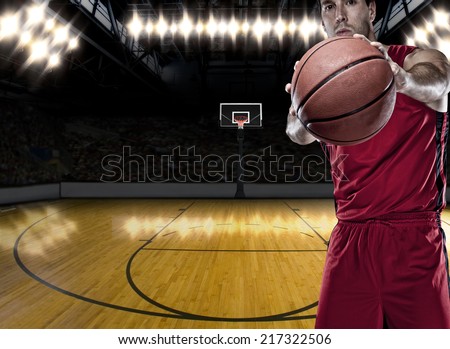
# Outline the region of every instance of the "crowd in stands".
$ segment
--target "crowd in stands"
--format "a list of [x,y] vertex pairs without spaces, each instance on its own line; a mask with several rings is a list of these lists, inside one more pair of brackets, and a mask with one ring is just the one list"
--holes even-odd
[[[166,117],[156,115],[145,117],[118,117],[101,118],[90,116],[79,116],[74,124],[66,125],[64,136],[68,150],[74,160],[72,170],[66,180],[121,182],[233,182],[237,178],[239,162],[237,134],[235,129],[220,129],[217,116],[213,115],[208,121],[172,120]],[[304,148],[298,147],[290,141],[284,133],[284,117],[274,116],[273,125],[269,124],[261,129],[248,129],[245,133],[243,147],[244,163],[244,181],[249,182],[266,183],[291,181],[316,182],[324,181],[326,172],[324,155],[318,144]],[[92,130],[87,132],[83,126],[87,126]],[[308,154],[310,161],[303,161]],[[95,129],[100,132],[94,134]]]
[[[83,115],[66,117],[43,112],[38,107],[3,101],[0,105],[0,131],[4,137],[0,137],[1,157],[0,186],[26,185],[64,181],[89,182],[234,182],[238,173],[239,160],[237,134],[236,129],[220,129],[217,114],[205,115],[195,118],[175,119],[162,115],[132,116],[128,115],[106,116]],[[262,129],[249,129],[244,131],[243,154],[243,181],[253,183],[322,182],[331,180],[327,170],[324,154],[317,143],[306,147],[300,147],[291,142],[284,133],[285,113],[265,112]]]
[[50,161],[51,159],[42,160],[39,156],[43,149],[50,153],[56,148],[57,143],[55,130],[56,124],[49,116],[39,112],[31,106],[15,102],[0,101],[0,185],[7,186],[27,185],[41,183],[51,183],[58,182],[60,179],[58,172],[55,168],[55,163]]

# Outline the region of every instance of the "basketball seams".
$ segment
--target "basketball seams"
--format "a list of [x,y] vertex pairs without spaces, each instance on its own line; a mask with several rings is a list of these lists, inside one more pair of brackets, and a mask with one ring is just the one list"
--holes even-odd
[[[306,104],[311,97],[313,95],[321,88],[327,83],[336,77],[354,67],[358,65],[369,61],[376,60],[385,60],[385,57],[375,56],[370,56],[358,60],[351,63],[340,69],[328,76],[317,84],[314,88],[310,90],[306,96],[303,99],[296,110],[296,114]],[[390,85],[393,82],[391,81]]]
[[388,94],[391,90],[391,89],[395,87],[395,81],[393,76],[388,86],[376,97],[372,100],[370,101],[366,104],[349,112],[335,116],[330,117],[321,119],[317,119],[312,122],[307,122],[309,123],[305,126],[312,124],[338,120],[355,114],[371,106],[380,100]]
[[[327,45],[333,43],[338,40],[354,39],[355,38],[345,37],[341,37],[337,38],[334,38],[330,40],[323,41],[312,48],[311,51],[307,57],[305,58],[303,63],[295,76],[295,80],[291,84],[292,86],[291,95],[294,96],[297,85],[298,80],[301,73],[306,64],[313,55],[320,49],[321,49]],[[299,61],[302,62],[303,58]]]
[[[326,125],[326,122],[332,122],[340,119],[330,120],[326,120],[325,119],[323,123],[319,122],[315,122],[309,123],[305,127],[309,132],[326,143],[331,143],[333,144],[346,146],[349,145],[357,144],[370,139],[383,129],[386,124],[388,123],[390,118],[386,118],[382,124],[375,130],[372,133],[349,140],[343,139],[338,139],[330,137],[325,137],[318,131],[313,129],[308,126],[309,125],[313,126],[317,124],[318,125]],[[395,99],[396,92],[395,91],[395,81],[393,80],[391,85],[386,90],[386,96],[390,96]],[[382,100],[380,97],[377,101],[372,104],[369,108],[374,106]],[[392,97],[391,93],[395,94]],[[392,109],[394,106],[392,104]]]
[[[325,142],[343,145],[357,144],[372,137],[380,131],[388,121],[395,103],[395,83],[391,68],[383,55],[374,47],[361,40],[350,37],[343,38],[332,38],[315,46],[303,56],[298,65],[299,69],[295,71],[291,84],[293,85],[291,91],[292,105],[296,113],[297,118],[306,129],[317,138]],[[360,94],[363,90],[368,93]]]

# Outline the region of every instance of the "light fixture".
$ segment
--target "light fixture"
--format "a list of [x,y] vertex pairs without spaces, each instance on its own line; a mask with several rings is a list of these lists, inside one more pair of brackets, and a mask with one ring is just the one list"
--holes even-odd
[[449,27],[450,14],[442,10],[433,9],[433,21],[425,21],[422,27],[413,27],[413,34],[406,36],[406,44],[409,46],[417,46],[425,48],[434,48],[440,51],[450,58],[450,25]]
[[180,30],[185,37],[189,36],[193,29],[193,26],[191,20],[186,16],[185,16],[179,26]]
[[157,31],[161,37],[165,35],[168,29],[168,26],[164,19],[159,19],[161,20],[157,23],[156,28]]
[[30,58],[32,62],[38,61],[42,61],[43,59],[47,58],[49,51],[48,43],[44,40],[37,40],[39,41],[34,41],[31,45],[31,51]]
[[17,14],[9,14],[0,18],[0,39],[3,38],[9,38],[14,36],[18,33],[19,29],[19,19]]
[[131,21],[128,26],[128,28],[130,32],[134,38],[138,38],[140,35],[143,28],[143,26],[142,22],[137,15],[134,15],[132,20]]
[[34,63],[44,64],[48,67],[52,68],[60,65],[62,56],[68,51],[73,50],[78,47],[78,39],[72,35],[72,29],[70,25],[62,23],[55,17],[49,15],[47,11],[48,1],[46,1],[41,4],[24,5],[15,13],[5,13],[0,15],[0,44],[4,40],[15,43],[16,50],[12,51],[28,52],[29,55],[23,65],[25,68]]
[[60,63],[60,58],[58,54],[51,54],[48,61],[48,66],[49,68],[53,68],[59,65]]

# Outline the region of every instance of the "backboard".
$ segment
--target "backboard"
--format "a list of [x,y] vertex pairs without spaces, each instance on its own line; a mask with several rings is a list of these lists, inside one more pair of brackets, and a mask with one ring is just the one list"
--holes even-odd
[[262,103],[220,103],[220,127],[229,128],[238,128],[238,121],[244,120],[244,128],[262,128]]

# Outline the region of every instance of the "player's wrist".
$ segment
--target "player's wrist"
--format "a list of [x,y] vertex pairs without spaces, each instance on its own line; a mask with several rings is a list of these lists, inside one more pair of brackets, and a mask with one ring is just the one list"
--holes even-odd
[[396,87],[397,92],[404,93],[408,91],[408,89],[411,85],[412,74],[399,67],[398,71],[394,74],[395,81]]

